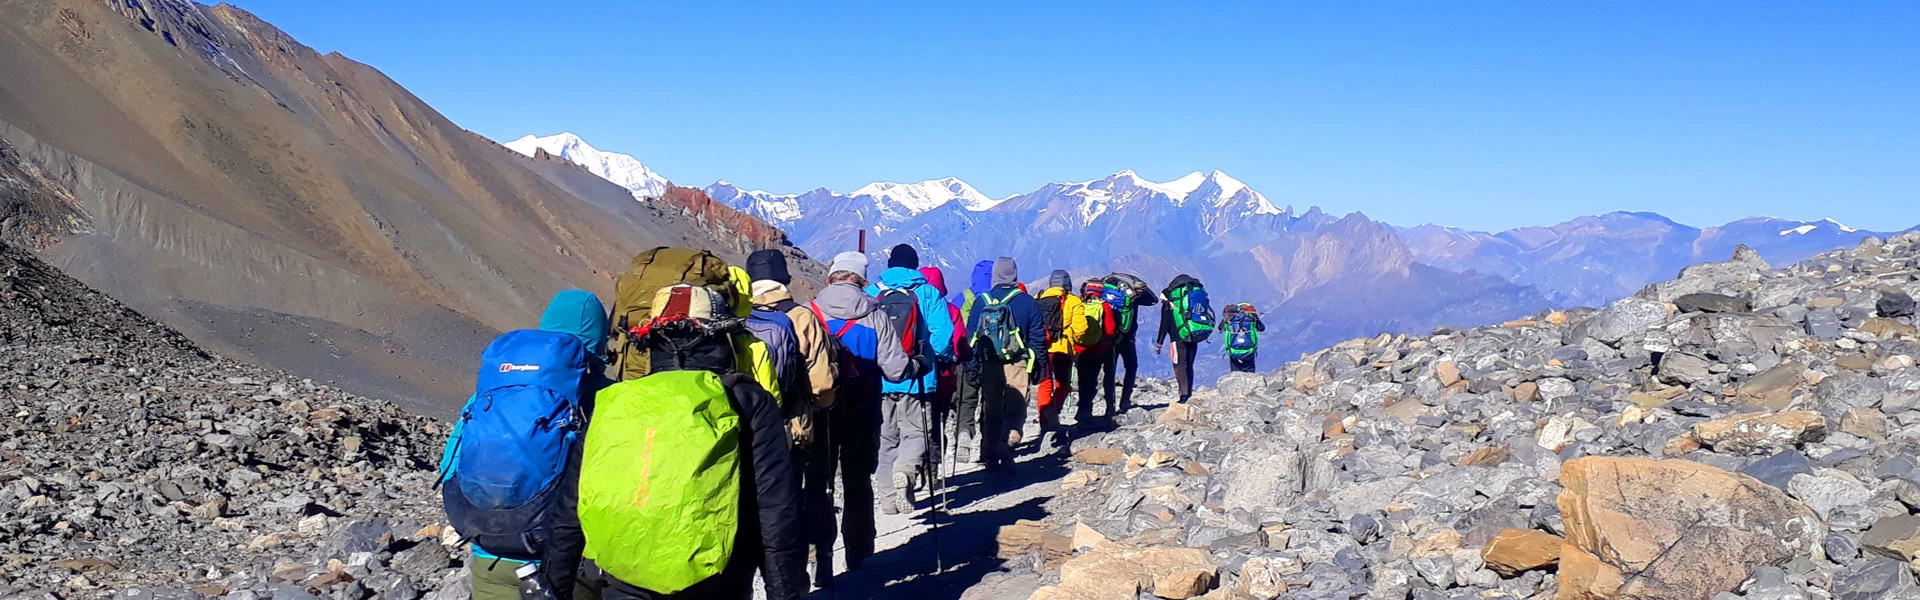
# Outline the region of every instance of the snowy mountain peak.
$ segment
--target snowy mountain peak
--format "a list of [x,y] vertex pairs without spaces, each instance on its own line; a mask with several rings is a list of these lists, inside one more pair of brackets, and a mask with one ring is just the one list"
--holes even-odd
[[1841,223],[1831,218],[1825,218],[1817,222],[1805,223],[1780,231],[1779,235],[1783,236],[1798,235],[1807,235],[1817,231],[1831,227],[1842,233],[1854,233],[1860,230]]
[[570,131],[557,134],[543,137],[531,135],[503,144],[510,149],[531,157],[539,150],[544,150],[549,154],[567,159],[586,168],[591,172],[631,191],[637,199],[657,198],[664,194],[671,182],[648,168],[637,159],[629,155],[598,150]]
[[997,201],[979,192],[969,184],[957,178],[948,177],[909,184],[886,182],[871,183],[856,190],[849,196],[856,197],[866,196],[893,203],[902,209],[906,216],[918,215],[956,201],[968,210],[975,211],[985,210],[997,204]]
[[774,225],[784,225],[792,222],[803,216],[798,200],[798,195],[778,195],[759,190],[744,190],[725,180],[720,180],[704,189],[707,195],[716,201],[755,216]]

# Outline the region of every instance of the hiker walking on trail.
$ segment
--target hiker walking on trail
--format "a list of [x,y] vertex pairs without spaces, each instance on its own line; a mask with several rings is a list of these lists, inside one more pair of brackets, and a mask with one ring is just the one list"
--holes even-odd
[[880,311],[886,314],[898,335],[898,343],[909,353],[910,365],[906,379],[884,381],[879,465],[886,473],[882,490],[885,499],[880,508],[887,514],[912,512],[914,493],[927,460],[932,398],[938,388],[937,373],[938,362],[952,362],[952,337],[954,330],[943,296],[920,272],[917,251],[909,245],[900,244],[890,250],[887,269],[866,290],[877,299]]
[[[1138,369],[1137,336],[1139,308],[1158,304],[1158,298],[1144,281],[1135,276],[1116,272],[1105,279],[1105,300],[1114,313],[1116,334],[1111,342],[1109,359],[1102,372],[1104,398],[1108,415],[1117,415],[1130,409]],[[1121,389],[1117,405],[1115,396],[1116,378],[1116,367],[1124,367],[1124,377],[1120,382]]]
[[802,495],[802,534],[822,559],[817,569],[818,577],[823,583],[833,572],[832,555],[836,518],[832,495],[831,437],[829,412],[835,401],[835,385],[838,372],[833,341],[822,320],[811,308],[795,301],[788,287],[792,281],[785,255],[775,250],[761,250],[748,257],[746,269],[752,277],[753,302],[757,312],[772,311],[784,315],[791,321],[803,363],[804,384],[797,385],[785,404],[793,450],[794,468],[800,476]]
[[993,287],[992,278],[994,260],[984,260],[975,264],[968,287],[955,296],[951,303],[958,308],[960,317],[956,324],[956,336],[960,365],[956,379],[955,417],[956,444],[956,463],[979,463],[981,446],[979,426],[981,399],[981,361],[973,359],[970,332],[974,325],[971,319],[975,307]]
[[710,598],[741,600],[752,598],[756,571],[770,600],[798,600],[805,592],[805,550],[800,529],[800,489],[792,464],[786,416],[778,401],[753,378],[737,370],[732,333],[743,326],[726,299],[709,288],[683,284],[661,288],[651,302],[652,319],[636,327],[630,323],[626,335],[648,351],[649,374],[612,385],[599,393],[594,421],[585,438],[580,474],[578,516],[587,541],[584,555],[593,562],[588,572],[608,599]]
[[1231,372],[1253,373],[1256,369],[1255,362],[1259,345],[1259,335],[1266,329],[1257,311],[1251,303],[1236,303],[1225,308],[1226,333],[1227,337],[1225,345],[1229,359]]
[[1020,288],[1016,263],[1013,258],[1001,257],[994,262],[991,272],[992,287],[977,299],[967,319],[974,359],[980,371],[980,414],[979,427],[982,445],[982,463],[992,472],[1006,474],[1014,469],[1013,447],[1020,440],[1029,389],[1045,376],[1046,327],[1035,300]]
[[[1081,285],[1082,317],[1087,324],[1086,329],[1074,345],[1076,372],[1079,380],[1076,424],[1084,428],[1094,420],[1093,405],[1099,390],[1100,374],[1112,364],[1111,344],[1116,334],[1116,319],[1112,308],[1105,298],[1105,283],[1099,279],[1089,279]],[[1112,391],[1109,384],[1107,392],[1106,416],[1110,418],[1114,415],[1111,401]]]
[[1065,270],[1056,270],[1050,275],[1047,288],[1038,295],[1037,304],[1046,328],[1047,340],[1044,359],[1047,363],[1045,370],[1046,376],[1039,384],[1037,404],[1041,429],[1041,437],[1035,449],[1044,455],[1066,447],[1059,416],[1066,397],[1071,391],[1075,344],[1087,331],[1087,322],[1080,297],[1074,292],[1071,276]]
[[1155,346],[1156,355],[1161,353],[1167,341],[1174,342],[1171,358],[1179,390],[1179,402],[1187,402],[1192,396],[1194,363],[1198,345],[1206,340],[1214,329],[1216,316],[1212,309],[1205,289],[1199,280],[1184,273],[1175,277],[1163,292],[1164,303]]
[[[860,252],[844,252],[831,261],[826,286],[809,306],[819,314],[840,358],[834,405],[828,412],[830,441],[826,478],[832,480],[834,468],[840,472],[843,507],[841,533],[845,542],[848,569],[857,569],[873,554],[876,537],[875,496],[872,479],[877,469],[882,389],[883,382],[905,379],[911,361],[889,319],[879,310],[877,301],[865,293],[867,260]],[[816,582],[826,582],[832,572],[832,540],[815,547],[816,560],[825,567],[816,567]]]
[[[954,329],[951,346],[951,360],[939,361],[937,372],[937,390],[933,397],[929,442],[932,447],[929,454],[934,460],[934,465],[943,464],[948,451],[957,452],[957,440],[948,440],[946,434],[949,420],[954,412],[963,365],[968,361],[970,352],[965,343],[966,337],[965,319],[959,307],[950,302],[941,302]],[[918,269],[930,285],[936,289],[944,299],[949,293],[943,270],[934,266],[923,266]]]
[[595,394],[612,383],[604,375],[602,352],[608,329],[604,307],[592,293],[568,289],[555,295],[542,316],[538,331],[515,331],[497,338],[483,353],[475,395],[467,401],[450,437],[441,463],[443,500],[451,524],[471,541],[471,597],[483,600],[518,600],[525,585],[562,600],[573,599],[585,543],[576,509],[581,460],[580,437],[593,411]]

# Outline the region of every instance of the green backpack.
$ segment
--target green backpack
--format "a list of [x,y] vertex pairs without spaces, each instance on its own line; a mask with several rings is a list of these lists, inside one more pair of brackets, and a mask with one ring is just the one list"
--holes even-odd
[[578,514],[586,540],[585,557],[622,582],[666,595],[678,592],[722,572],[732,555],[739,516],[740,470],[740,418],[733,409],[721,377],[705,370],[663,372],[613,385],[597,394],[595,411],[586,436],[579,485]]

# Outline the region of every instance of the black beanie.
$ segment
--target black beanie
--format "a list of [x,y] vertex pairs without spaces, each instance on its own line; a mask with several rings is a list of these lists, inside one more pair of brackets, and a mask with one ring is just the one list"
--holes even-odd
[[754,252],[747,258],[745,269],[753,280],[766,280],[778,282],[784,285],[791,284],[791,278],[785,256],[777,250],[767,249]]
[[918,269],[920,264],[917,252],[913,247],[907,244],[899,244],[891,249],[887,263],[889,268],[897,268]]

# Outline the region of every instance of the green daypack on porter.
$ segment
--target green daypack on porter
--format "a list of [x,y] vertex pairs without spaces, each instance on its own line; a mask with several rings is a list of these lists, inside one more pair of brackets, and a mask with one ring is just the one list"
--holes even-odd
[[638,379],[647,375],[651,368],[647,350],[620,332],[648,323],[653,317],[652,301],[659,289],[681,284],[706,287],[722,298],[733,298],[733,293],[729,263],[707,251],[682,248],[662,247],[643,252],[634,258],[628,271],[616,279],[615,300],[608,320],[616,335],[612,348],[617,355],[614,361],[616,380]]
[[580,475],[578,512],[586,543],[584,556],[621,581],[660,594],[674,594],[721,572],[731,558],[739,519],[741,422],[732,407],[722,377],[706,370],[663,372],[609,386],[597,395],[593,422],[586,435]]

